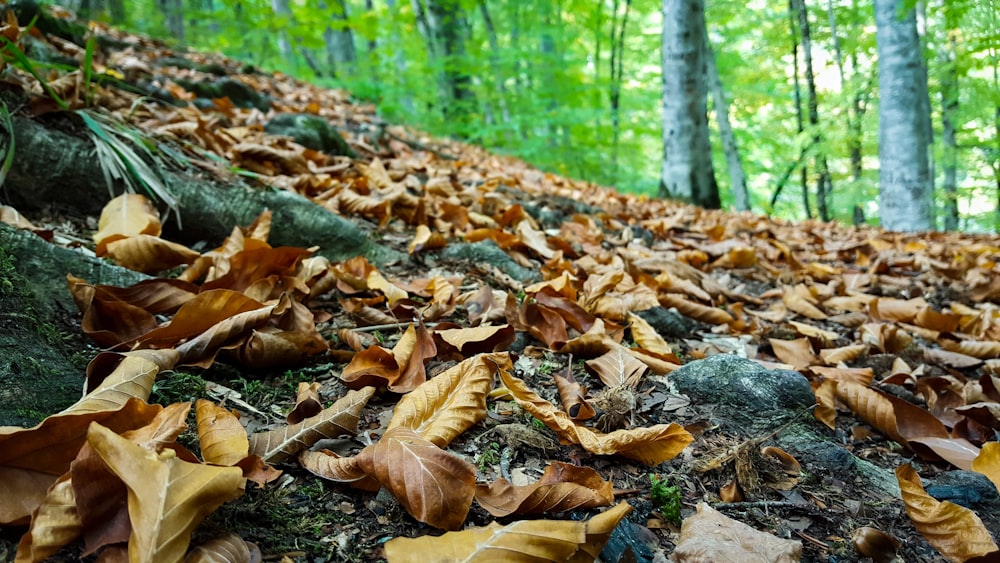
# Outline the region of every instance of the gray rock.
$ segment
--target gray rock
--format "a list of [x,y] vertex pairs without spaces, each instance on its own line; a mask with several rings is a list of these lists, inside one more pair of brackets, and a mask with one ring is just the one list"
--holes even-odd
[[488,264],[496,267],[506,274],[523,283],[528,283],[540,280],[540,275],[538,271],[525,268],[516,263],[508,254],[501,249],[491,240],[484,240],[474,243],[460,243],[450,244],[442,250],[440,256],[445,259],[468,261],[477,264]]
[[637,312],[637,314],[653,327],[660,336],[674,338],[684,338],[688,337],[693,333],[697,326],[696,322],[682,315],[675,310],[670,309],[660,306]]
[[787,370],[769,370],[757,363],[737,355],[722,354],[692,362],[671,373],[669,377],[679,391],[689,396],[696,403],[711,403],[719,406],[719,412],[725,414],[735,426],[747,428],[771,427],[801,413],[797,411],[815,403],[815,398],[807,380],[798,372]]
[[289,136],[297,143],[311,149],[319,151],[332,156],[344,156],[355,157],[356,155],[339,132],[326,120],[315,115],[286,113],[277,115],[264,127],[265,131],[271,134]]
[[931,496],[940,501],[949,501],[974,510],[989,507],[993,510],[1000,509],[1000,495],[992,482],[984,475],[976,472],[960,470],[955,470],[942,473],[934,478],[932,483],[925,487],[926,492]]

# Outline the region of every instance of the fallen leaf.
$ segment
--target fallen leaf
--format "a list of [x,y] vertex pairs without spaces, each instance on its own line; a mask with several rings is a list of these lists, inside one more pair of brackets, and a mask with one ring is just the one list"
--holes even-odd
[[389,563],[421,563],[440,558],[444,553],[451,560],[529,562],[545,561],[582,563],[594,561],[607,542],[613,530],[632,507],[623,502],[587,521],[555,520],[522,520],[503,526],[493,521],[489,526],[448,533],[438,537],[426,536],[415,538],[394,538],[385,544],[385,554]]
[[230,533],[224,536],[212,539],[190,550],[184,559],[184,563],[259,563],[263,560],[261,552],[258,546],[252,542],[248,542],[235,533]]
[[500,378],[520,406],[555,432],[563,443],[572,443],[579,444],[587,451],[600,455],[620,454],[626,457],[640,461],[649,465],[655,465],[673,458],[694,440],[693,436],[675,423],[619,430],[607,434],[603,434],[577,424],[564,412],[531,391],[523,381],[500,370]]
[[366,448],[359,454],[357,463],[367,474],[373,476],[395,497],[411,516],[434,527],[449,530],[457,530],[463,525],[475,492],[476,467],[457,456],[441,449],[412,430],[405,427],[395,427],[387,431],[378,442]]
[[971,464],[971,470],[978,472],[984,475],[1000,490],[1000,442],[989,442],[984,444],[979,455]]
[[359,391],[350,391],[330,407],[314,416],[294,425],[281,427],[267,432],[255,433],[249,437],[250,453],[260,456],[267,463],[279,463],[294,456],[323,438],[333,438],[343,435],[355,435],[361,412],[376,390],[372,387],[367,387]]
[[460,434],[486,417],[486,397],[490,390],[494,376],[498,372],[502,373],[512,368],[509,353],[481,354],[463,361],[421,385],[400,400],[396,406],[387,429],[403,427],[413,430],[424,439],[440,447],[444,447]]
[[207,400],[199,399],[196,403],[196,415],[200,449],[205,463],[221,466],[233,466],[249,455],[249,442],[246,431],[233,413]]
[[535,514],[547,512],[564,512],[572,510],[593,508],[611,505],[614,500],[613,488],[611,482],[603,480],[595,470],[556,461],[550,463],[539,480],[529,485],[517,486],[502,478],[489,485],[477,485],[475,497],[477,502],[495,517],[502,517],[514,514]]
[[978,516],[970,510],[947,501],[939,502],[925,492],[918,474],[909,464],[902,464],[895,472],[907,513],[915,527],[921,534],[938,552],[951,561],[960,562],[997,551],[998,547]]
[[307,418],[317,415],[322,411],[322,405],[320,401],[319,391],[322,385],[318,382],[299,382],[297,390],[296,403],[294,408],[289,413],[286,418],[286,422],[290,424],[296,424]]
[[696,514],[684,519],[682,524],[680,536],[672,557],[679,563],[715,563],[723,561],[766,561],[772,563],[798,563],[802,555],[802,542],[778,538],[773,535],[759,531],[741,522],[729,518],[703,502],[698,504]]
[[221,505],[242,495],[245,481],[241,469],[189,463],[178,459],[172,450],[165,450],[159,454],[139,447],[99,424],[92,424],[88,432],[88,441],[109,467],[128,487],[129,514],[132,522],[132,532],[129,542],[129,559],[135,561],[165,561],[180,560],[187,550],[191,532],[208,515]]

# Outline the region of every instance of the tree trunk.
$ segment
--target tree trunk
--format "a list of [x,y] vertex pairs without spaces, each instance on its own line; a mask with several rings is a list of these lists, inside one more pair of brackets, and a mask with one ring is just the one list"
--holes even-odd
[[[394,65],[397,72],[396,84],[402,87],[405,93],[400,98],[400,104],[407,115],[412,115],[415,110],[415,105],[408,86],[408,77],[407,73],[408,67],[405,50],[401,43],[398,20],[393,16],[390,38],[392,44]],[[396,0],[386,0],[386,5],[389,13],[394,16],[397,12],[397,7]]]
[[749,199],[743,167],[737,142],[729,120],[729,104],[725,94],[719,73],[714,52],[710,45],[706,45],[706,62],[709,85],[713,98],[716,116],[728,168],[735,208],[739,211],[746,211],[750,209]]
[[[593,63],[594,73],[594,109],[603,107],[600,84],[600,75],[604,16],[603,12],[604,6],[603,2],[596,2],[594,6],[596,11],[594,21],[594,35],[595,47]],[[602,135],[601,129],[602,127],[601,111],[594,111],[594,140],[597,145],[601,145]]]
[[807,8],[804,0],[793,0],[801,32],[802,44],[808,99],[808,113],[810,126],[814,133],[813,140],[817,148],[816,157],[816,162],[818,173],[816,197],[818,214],[821,220],[826,221],[831,220],[828,205],[828,189],[831,183],[830,174],[825,153],[822,149],[822,137],[819,133],[818,102],[813,66],[811,43],[811,34]]
[[[801,92],[799,80],[798,49],[799,44],[798,35],[798,26],[796,22],[794,0],[789,0],[788,6],[789,24],[789,30],[791,37],[791,52],[793,67],[793,73],[792,77],[797,130],[800,137],[804,129],[804,122],[801,99]],[[805,163],[807,151],[814,145],[810,144],[809,146],[801,149],[798,158],[786,171],[776,185],[770,200],[770,207],[772,211],[788,179],[795,170],[800,167],[801,192],[804,212],[807,218],[812,219],[812,214],[807,181],[808,175]]]
[[704,78],[705,38],[704,0],[663,0],[662,66],[663,86],[664,157],[659,191],[661,196],[677,198],[708,208],[720,207],[718,190],[712,166],[707,119],[707,91]]
[[108,7],[110,16],[110,20],[113,25],[119,25],[125,22],[127,15],[124,0],[108,0]]
[[[293,56],[291,43],[284,25],[277,33],[277,39],[279,54],[282,60],[287,63],[293,62]],[[280,19],[291,21],[292,13],[289,4],[289,0],[271,0],[271,5],[273,13]]]
[[879,80],[880,102],[879,110],[880,212],[882,226],[889,230],[906,231],[928,230],[933,228],[932,195],[932,184],[929,172],[928,98],[926,72],[922,61],[914,8],[901,12],[905,0],[875,0],[874,4],[879,65]]
[[439,79],[439,87],[441,91],[442,115],[450,121],[466,121],[475,100],[470,76],[462,67],[465,50],[463,33],[464,17],[460,0],[427,0],[426,5],[420,0],[411,0],[414,9],[417,25],[426,42],[430,61],[440,66]]
[[939,51],[939,59],[942,70],[940,83],[943,154],[943,173],[944,209],[943,228],[947,231],[954,231],[958,229],[959,215],[957,201],[957,180],[958,154],[955,122],[959,105],[959,79],[956,63],[955,41],[952,34],[958,27],[950,10],[944,5],[945,21],[945,38]]
[[[330,22],[325,29],[323,35],[326,47],[326,55],[328,71],[333,77],[343,77],[344,73],[352,77],[355,73],[356,56],[353,33],[348,22],[349,14],[344,0],[333,0],[330,9],[331,15]],[[321,10],[326,11],[328,5],[324,4],[319,5]]]
[[620,102],[622,79],[625,32],[632,0],[626,0],[621,18],[618,17],[619,7],[619,0],[615,0],[612,9],[610,40],[611,53],[610,66],[610,106],[612,129],[612,143],[611,152],[612,168],[611,173],[613,177],[617,176],[620,133]]
[[490,49],[489,60],[495,86],[501,118],[501,123],[505,125],[510,122],[510,113],[507,101],[507,95],[504,82],[504,78],[499,61],[500,48],[497,34],[495,26],[487,6],[486,0],[479,0],[478,3],[480,14],[483,20]]
[[[852,179],[856,188],[862,177],[863,172],[862,163],[861,119],[864,112],[863,108],[862,89],[857,89],[851,99],[851,103],[847,112],[847,143]],[[831,36],[833,41],[835,60],[838,70],[841,90],[844,91],[852,87],[851,82],[847,75],[844,57],[839,36],[833,0],[828,0],[827,5]],[[853,73],[858,73],[857,53],[852,51],[852,69]],[[853,1],[851,7],[852,20],[856,8]],[[853,221],[858,221],[856,212]]]
[[161,11],[164,15],[167,29],[171,36],[181,44],[185,43],[183,4],[182,0],[159,0],[159,6]]

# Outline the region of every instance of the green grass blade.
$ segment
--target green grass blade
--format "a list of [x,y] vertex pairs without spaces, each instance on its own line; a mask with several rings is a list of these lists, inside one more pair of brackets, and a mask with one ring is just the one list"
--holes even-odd
[[36,70],[33,63],[21,50],[17,45],[6,38],[0,35],[0,44],[2,53],[6,56],[11,57],[17,64],[21,68],[33,76],[39,82],[43,89],[50,98],[54,100],[61,109],[65,110],[69,110],[69,104],[64,100],[51,88],[49,84]]
[[9,144],[3,154],[3,161],[0,165],[0,188],[4,185],[7,176],[12,166],[15,152],[15,140],[11,115],[5,103],[0,103],[0,124],[9,136]]

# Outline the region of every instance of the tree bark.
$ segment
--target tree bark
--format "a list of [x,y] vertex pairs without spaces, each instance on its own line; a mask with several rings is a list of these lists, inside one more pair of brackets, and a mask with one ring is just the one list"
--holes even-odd
[[947,231],[954,231],[958,229],[959,218],[957,192],[958,153],[955,122],[959,105],[959,78],[955,58],[955,44],[952,33],[957,30],[957,24],[945,5],[945,38],[938,54],[942,72],[940,79],[940,88],[943,150],[942,156],[944,203],[943,229]]
[[750,206],[744,171],[737,142],[729,120],[729,104],[725,94],[719,73],[714,52],[710,45],[706,45],[706,55],[707,75],[716,113],[716,117],[727,163],[735,209],[739,211],[745,211],[750,210]]
[[882,226],[889,230],[904,231],[928,230],[933,229],[932,184],[929,172],[928,97],[926,71],[922,61],[914,8],[902,11],[905,0],[875,0],[874,4],[879,65],[879,144],[880,176],[879,199]]
[[618,15],[619,9],[619,0],[615,0],[612,9],[610,40],[611,55],[610,62],[610,85],[609,92],[612,129],[612,153],[611,157],[612,163],[612,177],[617,176],[620,133],[620,103],[622,80],[625,33],[632,0],[625,0],[624,9],[620,19]]
[[816,196],[818,214],[821,220],[826,221],[831,220],[828,205],[828,191],[831,181],[826,155],[822,149],[822,137],[819,133],[818,100],[815,82],[811,43],[811,32],[805,0],[793,0],[800,28],[808,99],[808,113],[810,126],[814,133],[813,140],[818,149],[815,156],[818,173]]
[[[284,26],[277,33],[277,39],[279,54],[284,62],[289,63],[293,62],[293,54],[290,40]],[[289,4],[289,0],[271,0],[271,5],[273,13],[279,18],[291,21],[292,17],[292,13]]]
[[166,26],[170,35],[181,44],[185,43],[184,13],[182,0],[159,0],[159,6],[166,20]]
[[[348,22],[348,13],[346,3],[342,0],[331,0],[332,4],[329,6],[331,13],[331,22],[325,29],[323,35],[326,46],[326,53],[327,65],[333,77],[342,77],[343,72],[353,77],[355,70],[356,56],[353,33]],[[321,11],[327,7],[325,3],[321,5]]]
[[704,78],[705,70],[705,21],[703,0],[663,0],[662,64],[663,72],[663,119],[664,157],[659,191],[661,196],[676,198],[709,208],[718,208],[720,204],[717,184],[712,166],[707,119],[707,90]]

